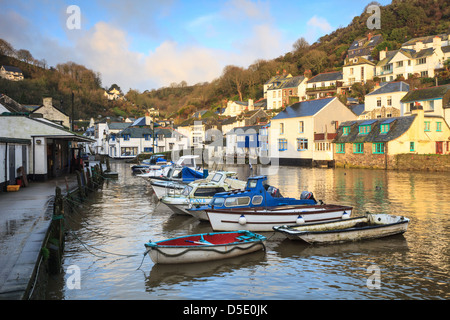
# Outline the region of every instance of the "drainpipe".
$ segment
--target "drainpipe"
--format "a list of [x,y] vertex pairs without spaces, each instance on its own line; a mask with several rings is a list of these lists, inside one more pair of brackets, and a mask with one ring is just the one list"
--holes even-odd
[[4,188],[6,192],[7,188],[7,184],[8,186],[7,181],[8,181],[7,179],[8,165],[7,167],[8,151],[8,144],[6,141],[5,148],[5,186]]
[[35,137],[33,137],[33,181],[37,180],[35,178]]

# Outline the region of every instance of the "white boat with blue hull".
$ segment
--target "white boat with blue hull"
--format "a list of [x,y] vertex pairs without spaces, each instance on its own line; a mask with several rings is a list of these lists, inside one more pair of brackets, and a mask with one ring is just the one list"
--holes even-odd
[[367,214],[364,216],[356,217],[349,219],[339,221],[323,223],[319,223],[308,225],[289,225],[277,226],[273,228],[276,231],[282,233],[291,240],[302,240],[311,244],[327,244],[347,242],[374,239],[395,235],[402,234],[406,232],[410,220],[406,217],[386,214]]
[[161,202],[167,205],[174,213],[181,214],[190,215],[190,213],[187,209],[197,206],[203,206],[208,204],[216,193],[218,193],[233,190],[241,190],[245,188],[246,182],[238,180],[235,172],[219,171],[212,174],[210,174],[207,179],[195,181],[187,185],[181,192],[177,192],[173,189],[169,191],[169,193],[161,198]]
[[208,205],[197,205],[187,211],[192,215],[198,219],[208,221],[209,219],[206,213],[206,210],[215,209],[237,209],[271,207],[285,206],[290,205],[313,205],[318,204],[311,192],[305,191],[301,193],[300,199],[298,199],[287,197],[283,197],[278,189],[267,184],[267,176],[257,176],[248,178],[247,184],[243,190],[236,190],[229,192],[217,193]]

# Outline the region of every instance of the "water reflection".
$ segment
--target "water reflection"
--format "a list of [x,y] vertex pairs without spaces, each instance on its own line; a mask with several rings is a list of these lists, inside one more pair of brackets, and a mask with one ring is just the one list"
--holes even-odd
[[[346,244],[314,246],[297,241],[286,240],[283,235],[271,232],[263,234],[268,238],[267,251],[211,263],[176,266],[154,265],[148,256],[143,261],[144,243],[150,240],[155,241],[188,234],[213,231],[208,223],[199,221],[192,217],[173,214],[169,208],[157,200],[148,182],[141,178],[132,175],[128,164],[113,161],[111,170],[119,172],[119,179],[107,181],[102,191],[71,215],[64,259],[64,268],[75,263],[82,271],[83,282],[81,290],[68,290],[65,286],[65,273],[53,279],[48,294],[48,299],[296,299],[448,299],[450,295],[448,289],[450,228],[449,213],[450,173],[402,172],[375,170],[280,167],[277,174],[268,176],[269,183],[280,188],[282,195],[296,197],[304,190],[312,191],[316,198],[328,203],[336,203],[353,206],[356,215],[368,212],[404,215],[412,219],[405,235],[370,241]],[[374,265],[381,269],[381,290],[372,290],[367,287],[368,267]],[[230,170],[236,171],[240,179],[264,173],[263,167],[229,166]]]

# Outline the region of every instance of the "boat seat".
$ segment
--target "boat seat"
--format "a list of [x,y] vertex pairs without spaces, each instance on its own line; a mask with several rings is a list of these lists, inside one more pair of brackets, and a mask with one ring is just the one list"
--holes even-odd
[[236,238],[237,239],[240,241],[250,240],[252,238],[251,236],[247,236],[243,235]]

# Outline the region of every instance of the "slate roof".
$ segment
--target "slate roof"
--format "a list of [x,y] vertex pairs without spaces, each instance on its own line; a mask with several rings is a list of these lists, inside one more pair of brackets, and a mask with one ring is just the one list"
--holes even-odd
[[357,104],[359,105],[350,106],[350,107],[353,112],[354,113],[358,116],[362,114],[363,113],[365,109],[365,105],[363,104]]
[[130,126],[131,124],[132,123],[118,122],[112,122],[108,124],[109,129],[114,130],[122,130]]
[[406,83],[402,81],[395,81],[387,83],[378,89],[366,95],[376,95],[403,91],[404,92],[408,92],[409,90],[409,84]]
[[401,102],[410,102],[430,99],[441,98],[448,92],[450,91],[450,84],[446,84],[448,85],[444,85],[427,88],[422,89],[418,89],[408,92],[401,100]]
[[297,76],[293,77],[283,83],[282,82],[281,88],[294,88],[299,86],[300,84],[305,78],[304,76]]
[[17,67],[11,66],[2,65],[2,67],[6,70],[4,71],[13,72],[22,73],[22,70],[21,69]]
[[416,59],[429,56],[433,54],[435,49],[433,48],[426,48],[419,51],[418,52],[412,49],[406,49],[402,48],[398,50],[390,51],[386,54],[386,58],[378,62],[377,66],[380,67],[389,64],[392,59],[397,53],[401,53],[403,54],[410,59]]
[[149,128],[131,127],[129,127],[120,132],[118,134],[119,137],[123,137],[125,135],[130,135],[130,138],[143,138],[144,136],[144,134],[152,134],[152,130]]
[[307,81],[307,83],[320,82],[337,80],[341,80],[343,79],[343,75],[342,72],[338,71],[339,72],[331,72],[321,73],[313,77]]
[[250,134],[257,133],[258,135],[260,128],[261,130],[262,125],[251,125],[253,126],[248,126],[238,127],[234,128],[227,133],[227,135],[232,134],[237,134],[244,135],[249,131]]
[[[416,117],[416,114],[405,117],[381,118],[366,120],[357,120],[342,122],[339,128],[337,136],[333,141],[333,143],[354,143],[377,142],[388,142],[396,139],[405,133],[411,126]],[[358,126],[365,124],[367,125],[371,124],[371,131],[367,134],[359,134]],[[380,133],[380,125],[384,123],[390,123],[390,127],[388,133]],[[346,127],[350,125],[350,133],[347,135],[343,135],[343,127]]]
[[333,100],[338,98],[333,97],[329,98],[326,98],[314,100],[310,100],[299,102],[287,107],[286,109],[282,111],[272,118],[272,120],[292,118],[310,116],[314,115],[327,105]]
[[[369,41],[367,38],[355,40],[350,46],[348,50],[355,50],[359,49],[366,48],[374,47],[380,43],[383,39],[381,34],[377,34],[379,35],[373,35]],[[360,45],[359,47],[359,42],[361,41],[365,41],[364,42],[361,47]]]
[[448,39],[449,35],[447,34],[437,34],[439,35],[434,35],[422,37],[413,38],[402,44],[402,48],[404,46],[408,46],[416,44],[415,43],[420,41],[424,43],[424,44],[433,42],[433,38],[437,37],[436,36],[441,38],[442,41],[444,41]]

